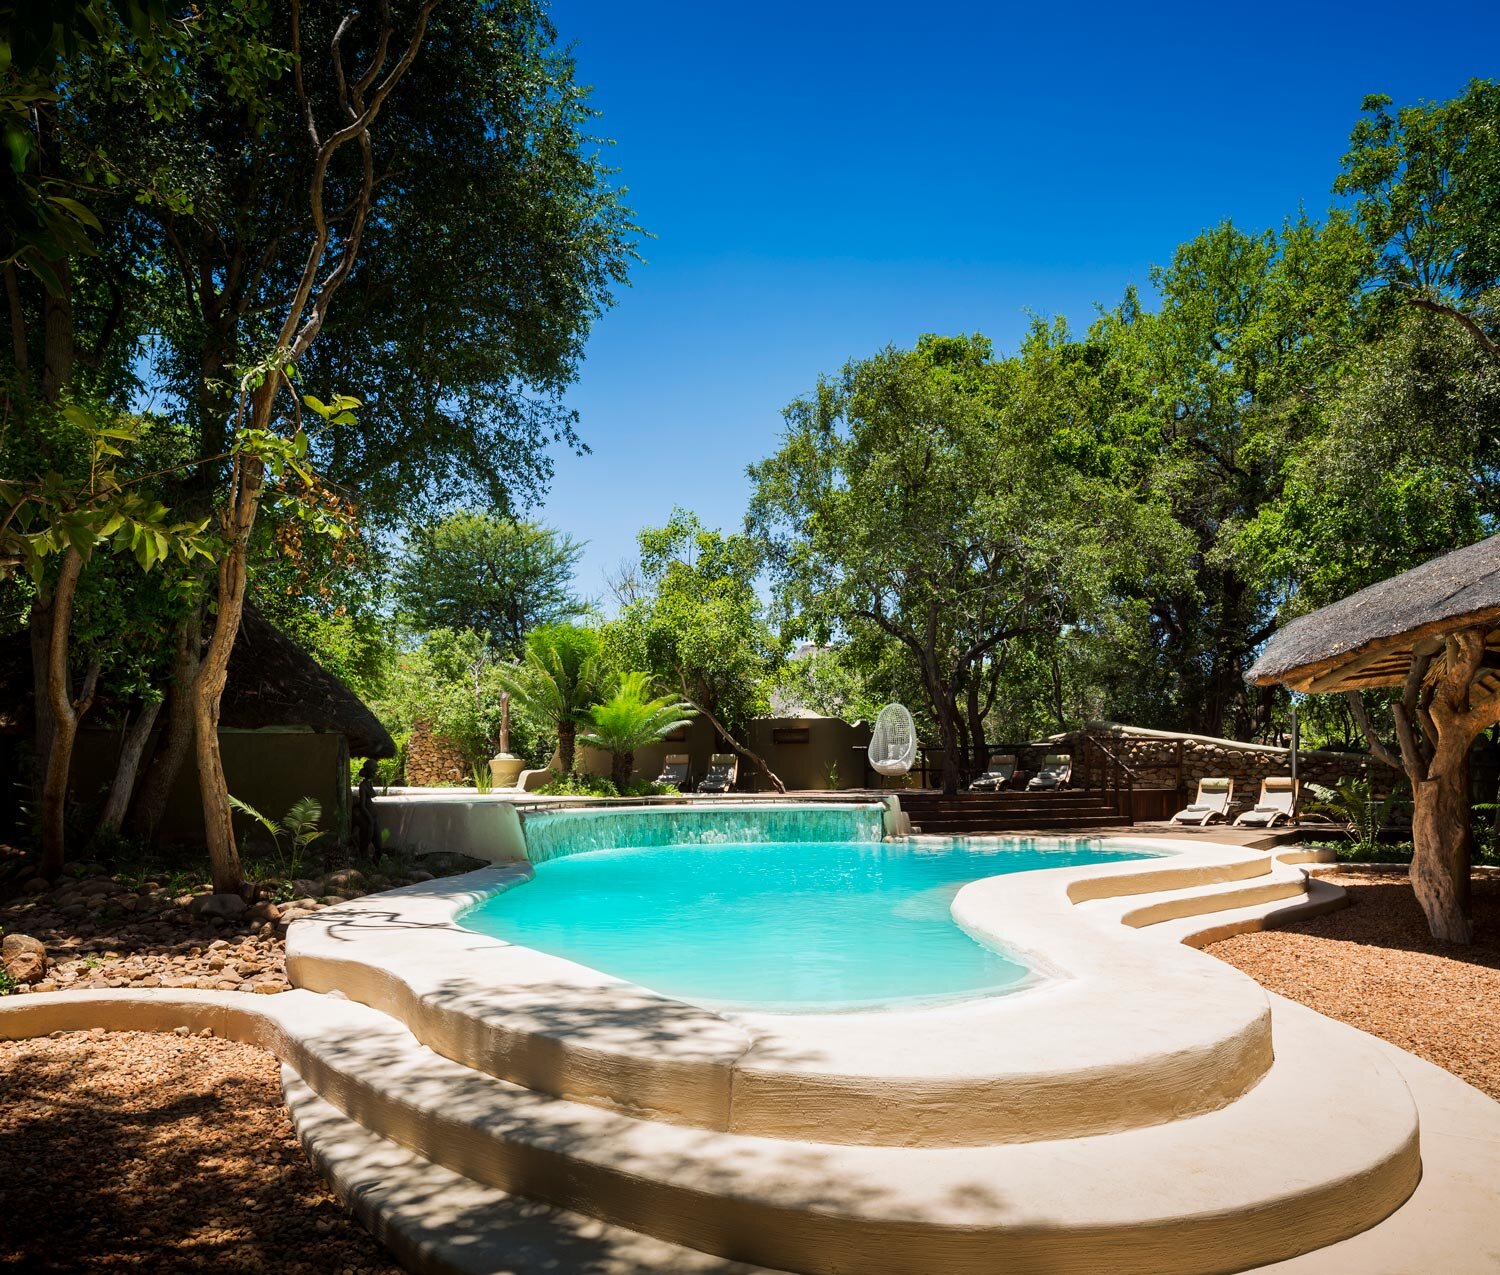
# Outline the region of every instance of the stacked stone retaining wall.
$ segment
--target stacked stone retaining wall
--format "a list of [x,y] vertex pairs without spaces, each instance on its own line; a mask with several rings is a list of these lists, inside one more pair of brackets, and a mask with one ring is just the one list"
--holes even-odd
[[473,783],[473,774],[468,761],[460,749],[448,739],[434,733],[430,723],[424,720],[415,723],[409,737],[405,767],[405,783],[411,787],[466,786]]

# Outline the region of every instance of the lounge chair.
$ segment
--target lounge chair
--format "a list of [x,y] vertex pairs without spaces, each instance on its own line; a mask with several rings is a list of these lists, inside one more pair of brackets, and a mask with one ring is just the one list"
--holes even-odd
[[1236,827],[1274,827],[1283,822],[1291,822],[1295,816],[1299,793],[1297,781],[1288,776],[1270,776],[1263,780],[1259,799],[1253,808],[1242,813],[1233,821]]
[[970,784],[970,791],[998,791],[1006,786],[1012,781],[1017,764],[1016,755],[991,754],[986,770]]
[[737,779],[738,759],[735,754],[713,754],[708,771],[698,785],[696,791],[700,793],[727,793],[734,785]]
[[1071,755],[1046,755],[1038,772],[1028,782],[1027,789],[1033,791],[1065,788],[1071,780],[1072,760]]
[[668,785],[676,787],[681,791],[686,791],[689,785],[690,759],[687,754],[669,754],[665,757],[662,770],[654,782],[658,785]]
[[1197,796],[1194,802],[1172,816],[1171,822],[1201,826],[1207,825],[1217,819],[1226,819],[1233,793],[1233,779],[1225,777],[1210,777],[1199,780]]

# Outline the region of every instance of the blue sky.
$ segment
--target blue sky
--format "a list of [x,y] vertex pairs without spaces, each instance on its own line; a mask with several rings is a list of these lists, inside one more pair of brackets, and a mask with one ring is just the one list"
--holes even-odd
[[1031,314],[1064,315],[1080,326],[1187,238],[1225,218],[1258,229],[1305,208],[1321,214],[1364,94],[1384,91],[1400,102],[1455,96],[1471,77],[1500,75],[1500,7],[1491,0],[1243,5],[1079,3],[1046,5],[714,4],[554,0],[552,15],[603,115],[600,127],[641,224],[654,234],[617,305],[595,328],[572,401],[591,455],[557,455],[553,490],[536,516],[589,542],[578,583],[585,594],[604,595],[603,573],[633,553],[635,531],[686,505],[714,526],[738,526],[749,494],[745,466],[775,449],[784,405],[847,360],[928,332],[984,331],[1002,351],[1013,350]]

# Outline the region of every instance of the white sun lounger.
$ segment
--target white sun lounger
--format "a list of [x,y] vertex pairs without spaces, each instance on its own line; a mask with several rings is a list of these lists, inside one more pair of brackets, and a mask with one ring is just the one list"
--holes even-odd
[[1295,816],[1298,794],[1298,783],[1289,776],[1270,776],[1263,780],[1259,799],[1253,808],[1244,812],[1234,820],[1235,826],[1248,827],[1274,827],[1283,822],[1291,822]]
[[713,754],[708,771],[698,785],[697,789],[698,793],[728,793],[737,780],[738,758],[735,754],[729,754]]
[[1071,755],[1046,755],[1037,774],[1033,776],[1026,786],[1028,790],[1064,789],[1071,780],[1072,760]]
[[1227,817],[1233,792],[1233,779],[1225,777],[1211,777],[1200,780],[1196,800],[1172,817],[1172,822],[1202,826]]
[[687,790],[691,760],[687,754],[667,754],[664,760],[662,771],[655,781],[658,785],[672,785],[683,791]]
[[991,754],[986,771],[975,779],[970,786],[970,791],[997,791],[1005,787],[1012,781],[1017,764],[1017,757],[1013,755]]

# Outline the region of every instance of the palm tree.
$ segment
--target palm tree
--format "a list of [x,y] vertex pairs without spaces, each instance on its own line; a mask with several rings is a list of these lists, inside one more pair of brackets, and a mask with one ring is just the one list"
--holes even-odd
[[503,678],[507,691],[536,717],[547,721],[557,730],[560,765],[565,773],[572,773],[575,763],[575,741],[578,724],[587,722],[586,707],[598,698],[600,687],[600,640],[596,630],[562,623],[536,627],[527,636],[524,660]]
[[649,673],[628,672],[620,675],[614,682],[607,697],[592,707],[586,714],[592,729],[580,737],[582,742],[609,752],[612,757],[611,779],[621,792],[629,785],[635,750],[658,741],[687,724],[695,714],[691,706],[670,696],[650,698],[651,680]]

